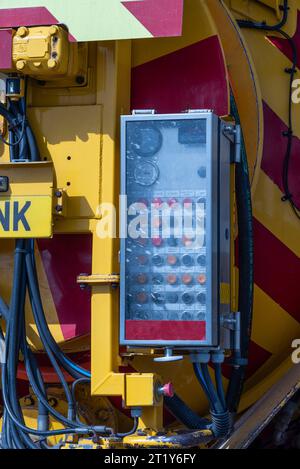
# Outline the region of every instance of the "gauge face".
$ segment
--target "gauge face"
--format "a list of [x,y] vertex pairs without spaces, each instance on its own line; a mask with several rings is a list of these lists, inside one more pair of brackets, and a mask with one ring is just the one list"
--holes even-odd
[[134,171],[134,178],[136,183],[141,185],[144,186],[150,186],[154,184],[157,180],[159,176],[159,171],[158,167],[154,164],[149,162],[146,162],[142,163],[137,163]]
[[131,136],[132,148],[135,154],[142,157],[152,157],[161,149],[163,141],[162,135],[159,129],[158,129],[152,125],[146,124],[143,123],[135,127]]

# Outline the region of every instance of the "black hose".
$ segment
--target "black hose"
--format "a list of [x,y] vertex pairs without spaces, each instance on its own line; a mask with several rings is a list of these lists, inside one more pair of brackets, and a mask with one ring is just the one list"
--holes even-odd
[[210,423],[208,419],[203,418],[199,416],[176,394],[172,397],[165,397],[164,402],[167,408],[172,414],[174,417],[188,428],[193,430],[200,429],[205,429]]
[[[254,253],[253,230],[251,191],[246,151],[243,138],[242,137],[241,154],[241,163],[236,165],[235,173],[236,183],[236,196],[238,228],[239,287],[238,297],[239,297],[238,306],[241,317],[241,340],[240,351],[235,353],[233,359],[233,367],[228,386],[226,399],[229,410],[234,413],[237,412],[244,384],[252,327],[253,299],[254,277]],[[235,101],[233,96],[231,96],[231,112],[237,124],[240,124],[239,116]]]

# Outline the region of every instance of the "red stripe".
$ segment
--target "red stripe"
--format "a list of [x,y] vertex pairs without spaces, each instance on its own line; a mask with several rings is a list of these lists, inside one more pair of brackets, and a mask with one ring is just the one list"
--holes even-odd
[[176,36],[180,36],[182,33],[183,7],[183,0],[145,0],[141,1],[123,1],[122,3],[125,8],[129,10],[136,19],[155,37]]
[[[279,188],[283,192],[282,175],[283,166],[287,145],[287,138],[283,136],[283,132],[287,132],[287,127],[282,121],[268,105],[264,102],[264,147],[261,168]],[[289,176],[289,185],[290,191],[296,204],[300,209],[300,160],[299,156],[300,152],[300,141],[297,137],[293,137],[293,143],[290,161]]]
[[255,283],[268,295],[285,310],[298,321],[300,321],[300,290],[299,286],[300,270],[300,259],[257,220],[254,218],[254,275]]
[[92,251],[92,237],[89,235],[55,235],[53,239],[39,240],[38,244],[45,270],[63,334],[65,339],[69,339],[90,333],[91,297],[89,289],[82,291],[79,287],[76,281],[77,277],[80,273],[91,273]]
[[3,29],[5,30],[0,30],[0,69],[4,70],[11,69],[12,67],[12,30],[10,29]]
[[[26,8],[20,8],[0,9],[0,28],[15,28],[21,26],[34,26],[47,25],[60,24],[61,22],[53,15],[49,11],[46,7],[28,7]],[[69,40],[72,42],[77,42],[73,35],[69,34]]]
[[181,112],[187,109],[212,109],[219,115],[226,115],[228,111],[228,100],[227,77],[221,48],[217,35],[209,38],[156,59],[134,68],[132,72],[132,109],[154,109],[159,113],[170,113]]
[[27,8],[22,8],[0,9],[0,28],[5,28],[23,26],[50,25],[53,24],[58,24],[58,20],[51,14],[47,8],[43,7],[31,7]]
[[131,320],[126,320],[126,340],[188,340],[203,341],[206,337],[206,325],[205,321],[153,321]]

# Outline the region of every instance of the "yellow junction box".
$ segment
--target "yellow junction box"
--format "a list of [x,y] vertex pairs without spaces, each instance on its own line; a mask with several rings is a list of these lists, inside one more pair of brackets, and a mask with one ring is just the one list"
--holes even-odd
[[155,397],[155,388],[158,384],[157,378],[155,374],[149,373],[145,373],[141,374],[130,374],[126,375],[126,407],[133,407],[138,406],[142,407],[147,406],[153,406],[159,404]]
[[[4,182],[0,194],[0,238],[48,238],[52,236],[53,229],[52,225],[53,175],[53,165],[49,162],[36,162],[32,163],[4,163],[0,164],[0,180]],[[7,184],[7,190],[4,188]]]
[[28,28],[23,26],[18,29],[14,35],[13,40],[13,51],[12,53],[14,65],[17,71],[21,73],[38,77],[57,78],[66,75],[68,71],[69,61],[69,53],[70,45],[68,39],[68,34],[66,30],[58,26],[54,25],[49,27],[34,27]]

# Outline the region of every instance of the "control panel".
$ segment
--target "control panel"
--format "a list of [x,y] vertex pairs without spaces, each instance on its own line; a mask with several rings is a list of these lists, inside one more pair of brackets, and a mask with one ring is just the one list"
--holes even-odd
[[120,339],[122,345],[189,348],[225,346],[220,317],[230,309],[230,143],[222,132],[222,121],[210,111],[175,115],[137,114],[122,117],[122,196],[124,200],[122,213],[121,266],[121,324]]

